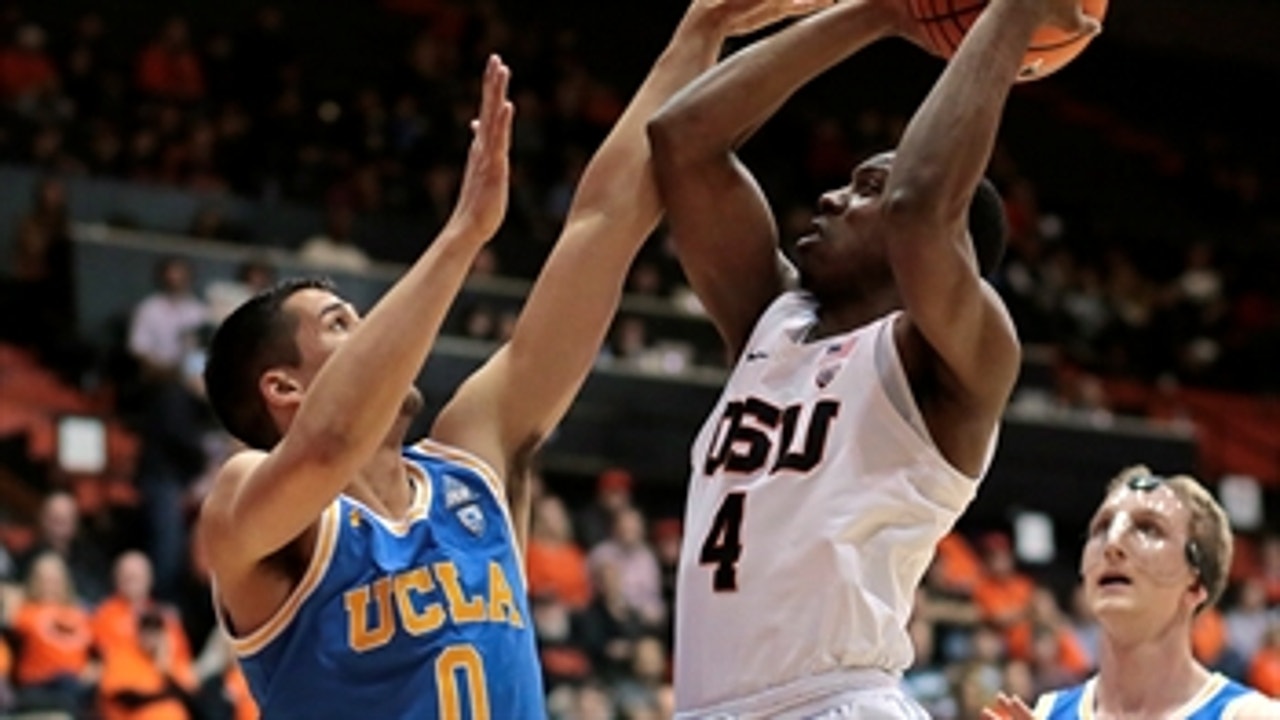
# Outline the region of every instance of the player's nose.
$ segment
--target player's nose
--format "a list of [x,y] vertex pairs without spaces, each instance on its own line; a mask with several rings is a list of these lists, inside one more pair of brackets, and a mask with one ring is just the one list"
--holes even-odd
[[829,215],[839,214],[844,208],[847,203],[847,193],[843,190],[833,190],[824,193],[819,196],[817,206],[817,210],[818,214]]

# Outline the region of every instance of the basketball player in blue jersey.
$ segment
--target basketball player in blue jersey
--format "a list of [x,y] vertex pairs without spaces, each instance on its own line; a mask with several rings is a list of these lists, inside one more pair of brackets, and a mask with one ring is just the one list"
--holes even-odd
[[203,509],[199,532],[213,570],[215,601],[265,719],[516,720],[546,716],[519,547],[528,515],[527,469],[533,453],[566,411],[594,361],[620,297],[626,268],[660,217],[659,197],[650,173],[645,121],[667,97],[715,61],[724,38],[815,7],[831,0],[694,0],[660,59],[583,174],[562,234],[526,303],[512,338],[460,387],[438,415],[428,439],[406,448],[404,436],[422,401],[412,385],[471,261],[501,223],[506,204],[511,107],[505,98],[508,71],[495,57],[486,68],[482,104],[454,216],[422,256],[363,319],[325,283],[290,281],[248,301],[225,320],[213,339],[206,371],[208,395],[224,426],[251,448],[226,462]]
[[982,181],[1005,103],[1034,30],[1047,23],[1077,34],[1097,31],[1076,0],[991,0],[910,122],[895,153],[879,154],[852,170],[850,183],[820,197],[811,233],[793,246],[800,290],[777,252],[777,226],[756,183],[735,156],[735,151],[798,87],[879,37],[902,35],[920,41],[905,0],[847,0],[759,41],[717,65],[674,97],[649,124],[655,168],[679,259],[737,365],[694,445],[676,597],[675,688],[678,718],[924,718],[926,713],[898,688],[913,653],[906,628],[916,588],[938,543],[971,501],[993,455],[999,423],[1019,370],[1021,348],[1008,312],[981,274],[994,267],[1003,239],[1000,198]]
[[1079,686],[1043,695],[1032,709],[1017,698],[1002,696],[985,714],[986,719],[1105,720],[1124,718],[1176,718],[1180,720],[1260,720],[1280,717],[1280,704],[1199,664],[1193,656],[1191,638],[1194,615],[1218,601],[1226,585],[1234,546],[1227,516],[1209,492],[1190,475],[1157,476],[1144,466],[1134,466],[1115,477],[1092,520],[1080,567],[1086,602],[1102,628],[1097,675]]

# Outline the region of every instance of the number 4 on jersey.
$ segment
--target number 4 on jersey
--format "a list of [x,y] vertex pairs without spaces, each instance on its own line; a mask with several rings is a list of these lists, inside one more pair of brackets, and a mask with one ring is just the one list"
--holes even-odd
[[737,588],[737,565],[741,557],[743,549],[740,534],[744,511],[745,492],[733,492],[725,497],[716,513],[711,528],[705,539],[698,558],[701,565],[715,565],[713,576],[713,589],[718,592],[735,592]]

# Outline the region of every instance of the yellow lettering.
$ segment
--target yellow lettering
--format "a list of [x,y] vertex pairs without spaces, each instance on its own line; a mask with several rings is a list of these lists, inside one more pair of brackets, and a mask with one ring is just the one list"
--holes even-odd
[[490,599],[489,614],[490,620],[495,622],[508,621],[517,628],[523,627],[523,622],[513,592],[502,568],[499,563],[490,561],[489,570],[489,587]]
[[380,647],[389,642],[394,634],[395,628],[391,598],[392,583],[390,578],[383,577],[375,581],[372,586],[378,616],[376,629],[369,629],[368,607],[370,602],[370,586],[364,586],[348,591],[344,595],[344,603],[348,618],[349,629],[348,638],[350,647],[357,652],[363,653]]
[[418,568],[396,576],[395,581],[395,592],[401,621],[410,634],[417,636],[436,630],[443,624],[445,617],[444,611],[437,602],[429,602],[422,612],[416,611],[411,595],[412,591],[422,596],[434,589],[434,583],[425,568]]
[[436,664],[437,682],[436,682],[440,715],[443,720],[459,720],[463,717],[459,694],[458,671],[465,675],[468,695],[470,699],[472,720],[489,720],[490,716],[487,697],[484,666],[479,655],[471,645],[458,645],[447,648],[437,659]]
[[439,562],[432,565],[434,573],[441,584],[447,600],[450,614],[456,624],[461,624],[482,621],[486,619],[486,610],[483,597],[467,598],[460,584],[456,566],[450,562]]

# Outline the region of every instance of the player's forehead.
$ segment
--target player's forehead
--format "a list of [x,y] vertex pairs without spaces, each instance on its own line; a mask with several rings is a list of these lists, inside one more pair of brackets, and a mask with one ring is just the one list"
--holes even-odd
[[857,165],[852,173],[856,177],[861,174],[870,173],[888,173],[891,168],[895,155],[894,151],[885,151],[872,156]]
[[1153,516],[1175,522],[1186,519],[1189,514],[1189,510],[1178,494],[1164,482],[1149,484],[1139,482],[1122,484],[1111,491],[1094,517],[1109,517],[1121,513],[1133,515]]
[[344,312],[352,310],[350,303],[332,291],[321,288],[303,288],[292,293],[283,304],[283,308],[299,320],[302,325],[320,322],[327,315],[334,312]]

